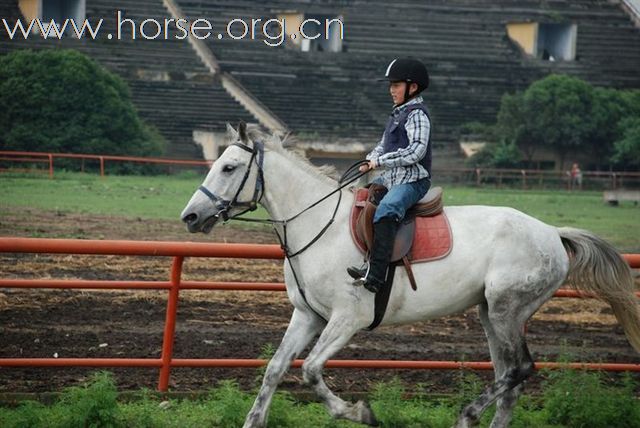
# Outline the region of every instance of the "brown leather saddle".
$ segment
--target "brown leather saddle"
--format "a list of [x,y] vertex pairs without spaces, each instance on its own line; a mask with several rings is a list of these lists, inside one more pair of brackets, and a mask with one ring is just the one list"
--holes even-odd
[[[452,246],[452,237],[448,222],[443,210],[442,187],[434,187],[415,205],[408,211],[398,230],[391,259],[392,264],[405,266],[412,287],[415,291],[417,287],[410,263],[434,260],[444,257],[450,253]],[[351,228],[352,238],[362,252],[367,254],[373,243],[373,218],[379,202],[386,193],[386,187],[373,183],[369,188],[361,188],[356,190],[356,198],[351,215]]]
[[[434,187],[415,205],[408,210],[404,220],[399,227],[394,246],[391,261],[396,262],[400,260],[408,254],[414,241],[416,226],[415,217],[429,217],[437,215],[441,213],[443,209],[443,203],[442,199],[443,191],[442,187]],[[372,184],[369,188],[369,194],[362,210],[356,221],[356,235],[366,246],[366,251],[369,251],[373,244],[373,218],[379,202],[386,192],[386,187],[376,184]]]

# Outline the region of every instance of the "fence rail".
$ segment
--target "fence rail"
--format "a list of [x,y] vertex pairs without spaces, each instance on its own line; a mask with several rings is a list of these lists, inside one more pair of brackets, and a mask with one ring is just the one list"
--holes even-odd
[[[436,167],[433,174],[441,181],[482,186],[490,184],[500,187],[505,186],[519,187],[525,189],[548,186],[555,188],[566,188],[572,191],[572,183],[567,171],[520,169],[472,168],[456,168],[440,169]],[[12,168],[13,171],[27,171],[48,172],[50,178],[54,178],[54,164],[56,159],[77,159],[94,161],[100,163],[100,176],[105,176],[105,162],[128,162],[182,166],[210,167],[212,162],[203,160],[180,160],[160,158],[81,154],[69,154],[38,152],[12,151],[0,151],[0,162],[32,165],[47,164],[48,170],[21,168]],[[640,172],[612,171],[583,171],[583,187],[588,188],[608,189],[631,188],[640,188]]]
[[98,162],[100,166],[100,176],[105,177],[105,166],[107,161],[114,162],[130,162],[147,164],[185,166],[199,166],[210,167],[212,162],[203,160],[182,160],[161,158],[106,155],[78,154],[49,153],[41,152],[9,151],[0,151],[0,161],[25,163],[29,164],[44,163],[48,163],[48,173],[50,178],[54,178],[54,163],[55,159],[74,159],[89,160]]
[[[168,294],[161,358],[136,359],[131,358],[0,358],[0,367],[154,367],[160,369],[158,390],[167,391],[171,367],[215,367],[234,368],[263,366],[268,361],[260,359],[176,359],[172,357],[175,334],[176,318],[180,290],[192,289],[262,291],[285,291],[283,283],[181,281],[184,257],[207,257],[261,259],[283,259],[282,249],[276,245],[205,243],[148,241],[113,241],[25,238],[0,238],[0,253],[30,253],[147,256],[164,256],[173,258],[169,281],[129,281],[42,279],[0,279],[0,288],[36,288],[168,290]],[[492,370],[491,362],[355,360],[330,360],[326,366],[330,368],[404,369],[457,369]],[[596,370],[640,372],[640,364],[602,363],[564,363],[545,362],[536,364],[537,369],[546,368],[550,369],[565,368]],[[640,254],[626,254],[625,258],[632,268],[640,268]],[[572,290],[562,290],[556,292],[556,297],[590,297]],[[295,360],[292,365],[299,368],[302,364],[302,360]]]
[[569,190],[580,190],[584,188],[603,189],[640,188],[640,172],[614,171],[583,171],[581,185],[573,183],[567,171],[545,170],[513,169],[481,168],[454,168],[443,170],[435,168],[434,173],[439,179],[467,184],[474,184],[479,187],[488,184],[492,184],[498,187],[508,186],[526,189],[548,186],[554,188],[565,188]]

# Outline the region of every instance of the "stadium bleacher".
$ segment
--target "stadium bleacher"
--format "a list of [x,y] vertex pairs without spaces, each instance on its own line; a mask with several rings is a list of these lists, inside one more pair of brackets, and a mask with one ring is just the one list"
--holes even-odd
[[[617,2],[608,0],[482,1],[467,0],[401,1],[328,0],[320,2],[285,0],[267,2],[239,1],[174,0],[189,19],[204,18],[211,20],[216,35],[234,18],[267,20],[283,13],[300,13],[310,16],[342,17],[344,24],[343,52],[302,51],[288,42],[276,47],[267,46],[259,36],[257,40],[212,37],[205,42],[218,62],[222,72],[231,76],[280,119],[298,138],[337,144],[348,139],[373,144],[379,137],[390,107],[386,86],[378,81],[388,62],[395,57],[409,55],[419,57],[428,65],[433,82],[426,95],[434,123],[434,143],[439,154],[439,165],[460,166],[462,159],[457,148],[457,127],[469,121],[494,122],[502,94],[519,90],[550,73],[565,73],[585,79],[593,84],[621,88],[640,88],[640,31]],[[21,48],[71,47],[84,52],[128,80],[137,106],[144,118],[156,125],[171,142],[171,154],[184,157],[200,155],[190,134],[196,128],[219,130],[228,122],[257,120],[230,95],[185,40],[139,40],[134,41],[84,40],[43,41],[37,39],[9,41],[4,32],[0,32],[0,53]],[[576,60],[551,62],[526,56],[507,35],[506,26],[509,22],[573,23],[577,25]],[[161,0],[126,1],[122,0],[87,1],[87,18],[104,18],[106,28],[115,28],[115,10],[125,10],[127,17],[139,21],[150,18],[162,20],[170,16]],[[0,6],[2,17],[19,17],[16,4]]]

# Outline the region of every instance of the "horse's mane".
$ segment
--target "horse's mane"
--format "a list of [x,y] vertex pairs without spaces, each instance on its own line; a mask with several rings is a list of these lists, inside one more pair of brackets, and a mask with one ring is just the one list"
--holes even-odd
[[254,141],[262,141],[266,149],[280,154],[295,163],[302,164],[304,169],[319,176],[330,184],[336,184],[338,174],[336,168],[330,165],[316,166],[307,158],[301,150],[294,150],[286,148],[287,140],[287,136],[281,137],[275,133],[271,134],[267,133],[256,127],[248,127],[248,131],[250,138]]

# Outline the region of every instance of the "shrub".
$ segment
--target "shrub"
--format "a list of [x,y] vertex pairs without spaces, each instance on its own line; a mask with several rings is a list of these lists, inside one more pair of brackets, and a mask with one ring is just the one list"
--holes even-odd
[[132,103],[129,88],[121,78],[98,65],[95,61],[74,50],[45,50],[41,51],[19,50],[0,57],[0,117],[0,149],[11,150],[142,156],[157,156],[163,153],[164,141],[157,132],[142,121]]

